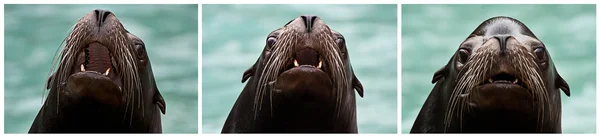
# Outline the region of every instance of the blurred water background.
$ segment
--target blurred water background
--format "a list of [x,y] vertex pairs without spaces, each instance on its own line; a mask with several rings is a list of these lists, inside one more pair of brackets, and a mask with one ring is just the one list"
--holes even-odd
[[402,133],[408,133],[411,128],[418,113],[434,85],[430,83],[434,72],[446,64],[458,48],[459,44],[483,21],[494,16],[509,16],[517,19],[524,23],[546,46],[559,73],[568,83],[570,87],[571,97],[567,98],[561,90],[562,100],[562,128],[564,133],[596,133],[596,47],[596,5],[402,5],[402,12],[402,116]]
[[128,30],[139,37],[145,42],[148,55],[151,61],[154,75],[159,89],[167,104],[167,113],[162,118],[163,133],[198,133],[198,19],[198,5],[192,5],[5,5],[5,41],[4,45],[5,55],[5,77],[4,102],[5,106],[4,115],[5,133],[27,133],[43,102],[44,86],[49,71],[52,67],[52,58],[63,40],[70,32],[73,26],[80,18],[96,9],[104,9],[112,11]]
[[284,25],[289,21],[303,14],[312,14],[317,15],[333,29],[338,31],[345,36],[348,50],[355,74],[364,86],[364,98],[357,97],[357,117],[359,133],[397,133],[397,12],[397,5],[392,5],[202,5],[202,25],[203,30],[202,47],[202,129],[203,133],[219,133],[232,107],[246,83],[240,83],[244,71],[254,64],[264,48],[266,38],[270,32]]

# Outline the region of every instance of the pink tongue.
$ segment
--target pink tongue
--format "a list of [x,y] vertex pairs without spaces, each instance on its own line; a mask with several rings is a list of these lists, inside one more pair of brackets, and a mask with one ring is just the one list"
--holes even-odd
[[87,66],[86,67],[86,71],[94,71],[102,73],[105,73],[107,69],[111,67],[111,62],[108,49],[104,46],[98,43],[93,43],[89,45],[88,50],[88,57],[89,57]]

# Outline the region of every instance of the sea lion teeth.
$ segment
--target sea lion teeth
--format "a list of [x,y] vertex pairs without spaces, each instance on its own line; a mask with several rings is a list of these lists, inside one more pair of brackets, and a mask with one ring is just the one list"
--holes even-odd
[[298,64],[297,60],[294,60],[294,66],[297,67],[299,66],[299,62]]
[[319,68],[319,70],[322,66],[322,61],[319,61],[317,68]]
[[513,83],[513,84],[517,84],[518,80],[519,79],[515,79]]
[[493,83],[493,79],[491,78],[490,78],[487,80],[491,83]]
[[110,68],[108,68],[104,74],[105,75],[107,76],[109,74]]
[[81,72],[85,72],[86,71],[84,65],[82,63],[80,67]]
[[475,103],[469,102],[468,105],[472,107],[476,107],[477,105]]

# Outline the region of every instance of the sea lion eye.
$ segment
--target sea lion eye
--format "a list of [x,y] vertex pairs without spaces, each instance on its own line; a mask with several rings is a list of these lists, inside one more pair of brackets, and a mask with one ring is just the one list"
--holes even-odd
[[344,49],[345,47],[345,42],[344,38],[338,38],[336,41],[336,42],[338,45],[340,49]]
[[534,53],[536,56],[540,61],[544,61],[546,57],[545,50],[546,49],[539,47],[541,48],[536,48],[534,49]]
[[266,41],[266,48],[264,49],[264,53],[263,53],[261,58],[263,59],[262,63],[265,64],[266,64],[266,63],[268,59],[269,57],[270,59],[272,49],[274,44],[278,41],[277,40],[276,36],[269,36]]
[[272,49],[272,47],[277,41],[276,37],[272,36],[271,36],[267,38],[267,42],[266,43],[270,50],[271,47]]
[[459,62],[465,64],[468,59],[468,58],[470,55],[471,54],[469,50],[465,48],[460,48],[458,52],[459,52]]
[[338,45],[341,52],[342,56],[345,56],[346,52],[345,54],[346,50],[345,39],[342,37],[336,39],[336,44]]
[[547,57],[545,49],[546,48],[540,47],[536,48],[535,47],[534,51],[533,51],[536,57],[540,63],[540,64],[544,69],[544,65],[545,66],[547,61]]
[[135,43],[134,48],[135,46],[135,51],[139,60],[142,61],[146,59],[146,55],[145,46],[143,43],[139,42],[135,42],[134,45]]

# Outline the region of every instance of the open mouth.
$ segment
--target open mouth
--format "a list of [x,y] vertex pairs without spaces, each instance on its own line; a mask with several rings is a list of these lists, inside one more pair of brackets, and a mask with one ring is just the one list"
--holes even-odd
[[314,50],[309,48],[304,48],[306,49],[299,50],[299,51],[295,53],[295,58],[294,56],[293,64],[294,66],[290,68],[303,67],[313,67],[319,69],[321,69],[323,65],[323,63],[318,53]]
[[[115,70],[113,63],[114,65],[114,60],[112,56],[107,47],[102,44],[95,42],[90,44],[86,47],[82,53],[84,53],[84,58],[80,58],[79,60],[80,66],[80,71],[83,72],[96,72],[108,77],[116,71]],[[112,71],[113,73],[111,73],[111,69]]]
[[[315,67],[319,69],[322,67],[322,61],[319,60],[319,62],[317,66],[316,66],[312,64],[307,64],[313,67]],[[294,63],[294,67],[296,67],[300,66],[300,62],[299,64],[298,62],[295,58]]]
[[505,72],[500,72],[496,73],[492,73],[492,75],[487,77],[483,82],[472,90],[477,94],[467,94],[468,99],[469,103],[466,103],[474,110],[478,110],[474,114],[487,111],[492,111],[500,113],[507,112],[511,114],[521,114],[525,115],[534,113],[536,104],[538,103],[539,99],[535,97],[536,95],[533,89],[528,88],[524,83],[522,78],[521,80],[518,75]]
[[525,84],[520,79],[515,76],[505,72],[503,72],[493,75],[486,80],[480,85],[491,84],[512,84],[520,86],[524,88],[527,88]]

